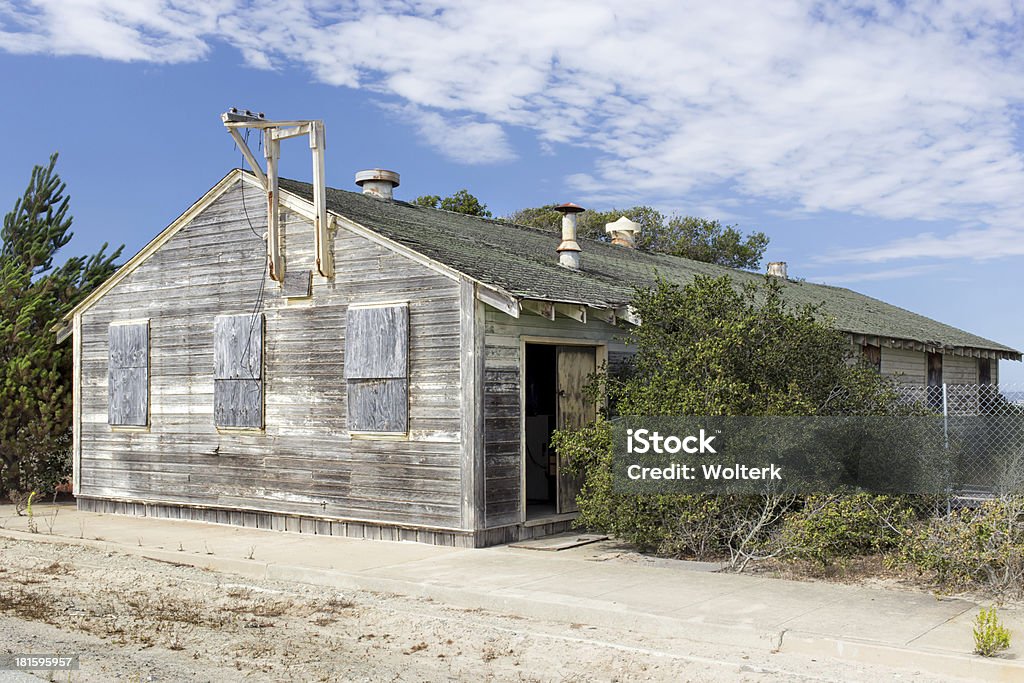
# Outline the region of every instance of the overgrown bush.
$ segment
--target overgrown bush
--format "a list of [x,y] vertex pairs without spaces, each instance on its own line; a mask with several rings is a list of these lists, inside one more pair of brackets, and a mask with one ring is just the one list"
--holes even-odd
[[[608,379],[603,385],[612,415],[669,416],[892,414],[896,403],[892,385],[865,366],[848,362],[849,344],[845,337],[830,327],[813,306],[791,307],[784,299],[782,286],[773,280],[737,286],[730,278],[697,278],[683,288],[666,282],[636,294],[632,305],[644,323],[630,331],[629,341],[637,350],[622,376]],[[742,568],[751,558],[779,552],[767,543],[794,499],[783,495],[741,496],[627,494],[613,490],[611,427],[600,419],[595,425],[556,434],[552,444],[586,478],[578,499],[581,525],[617,535],[651,552],[678,557],[728,557],[735,568]]]
[[975,509],[963,508],[946,515],[933,517],[909,529],[897,552],[890,560],[894,566],[908,566],[933,575],[941,586],[955,590],[982,588],[1000,594],[1020,595],[1024,590],[1024,496],[1013,496],[984,502]]
[[572,469],[585,475],[584,485],[577,499],[580,514],[578,525],[604,531],[636,545],[640,550],[666,556],[706,560],[726,557],[739,568],[766,545],[769,531],[789,503],[788,499],[759,496],[736,496],[653,494],[634,495],[616,492],[612,484],[612,439],[610,422],[599,417],[597,421],[578,430],[556,432],[552,445],[568,459]]
[[876,496],[865,493],[816,495],[807,498],[802,508],[786,515],[775,541],[784,557],[814,561],[825,567],[838,559],[890,551],[898,546],[903,537],[903,532],[915,516],[914,509],[903,499],[885,496]]

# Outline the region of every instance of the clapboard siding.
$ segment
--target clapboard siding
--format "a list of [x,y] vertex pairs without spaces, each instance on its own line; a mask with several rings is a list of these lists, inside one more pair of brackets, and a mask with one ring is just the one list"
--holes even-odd
[[924,352],[886,347],[881,348],[881,374],[888,376],[893,376],[896,381],[904,385],[924,386],[927,382],[927,356]]
[[968,384],[973,385],[978,383],[978,359],[973,357],[943,355],[943,381],[948,384]]
[[620,367],[630,351],[623,342],[626,331],[596,320],[583,324],[569,318],[557,317],[554,321],[524,312],[518,320],[487,307],[485,317],[484,438],[485,464],[485,523],[488,528],[517,523],[522,520],[521,501],[521,486],[522,468],[521,439],[522,421],[520,400],[521,342],[523,336],[584,340],[593,340],[595,344],[608,344],[608,367]]
[[[460,406],[458,282],[341,228],[334,235],[336,277],[331,282],[314,273],[311,297],[288,300],[264,274],[266,213],[260,194],[249,186],[244,190],[245,209],[237,182],[82,315],[81,494],[88,497],[181,505],[235,507],[272,513],[364,520],[456,530],[461,524],[459,451]],[[346,428],[347,402],[344,374],[345,322],[349,305],[408,301],[408,437],[400,440],[355,439]],[[247,315],[254,310],[263,284],[264,430],[220,431],[214,425],[214,319],[220,315]],[[107,426],[108,324],[125,319],[150,319],[150,424],[147,430],[124,432]],[[287,271],[315,270],[312,225],[287,211],[281,212]]]

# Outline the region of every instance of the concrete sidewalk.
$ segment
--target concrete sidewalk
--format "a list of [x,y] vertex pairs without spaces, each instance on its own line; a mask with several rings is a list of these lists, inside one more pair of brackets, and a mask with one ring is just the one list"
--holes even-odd
[[972,621],[979,607],[972,601],[897,590],[804,582],[687,570],[685,562],[651,566],[608,560],[608,544],[595,544],[554,552],[505,547],[477,550],[296,534],[192,522],[85,513],[67,505],[35,505],[36,534],[28,531],[29,518],[16,516],[11,506],[0,506],[1,536],[42,542],[79,544],[248,576],[432,598],[459,607],[486,609],[568,622],[611,626],[705,642],[825,656],[859,662],[917,669],[937,675],[996,681],[1024,681],[1024,608],[1000,608],[1001,619],[1012,630],[1013,648],[1000,659],[985,659],[973,655]]

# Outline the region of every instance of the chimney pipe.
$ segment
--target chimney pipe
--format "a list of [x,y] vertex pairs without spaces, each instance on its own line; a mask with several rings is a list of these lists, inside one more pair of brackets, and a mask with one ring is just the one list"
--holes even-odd
[[767,275],[787,279],[788,277],[787,262],[769,262],[767,266]]
[[400,177],[398,172],[381,169],[372,169],[356,172],[355,177],[355,183],[362,188],[362,194],[379,199],[393,199],[393,188],[400,186]]
[[612,244],[614,245],[632,249],[635,248],[635,235],[640,229],[640,225],[623,216],[611,223],[606,223],[606,233],[612,237]]
[[584,208],[572,203],[566,203],[553,208],[562,214],[562,240],[556,251],[559,253],[559,264],[573,270],[580,270],[580,255],[581,249],[576,240],[577,222],[577,214],[585,210]]

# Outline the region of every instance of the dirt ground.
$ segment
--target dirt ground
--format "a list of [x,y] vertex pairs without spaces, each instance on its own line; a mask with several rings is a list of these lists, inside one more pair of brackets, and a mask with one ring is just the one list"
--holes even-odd
[[656,638],[624,630],[525,619],[507,614],[453,608],[430,601],[379,593],[352,594],[302,584],[255,580],[85,547],[2,539],[0,543],[0,653],[81,654],[82,668],[78,672],[35,673],[45,680],[68,681],[802,681],[938,680],[923,674],[814,659],[783,653],[751,652],[671,638]]

